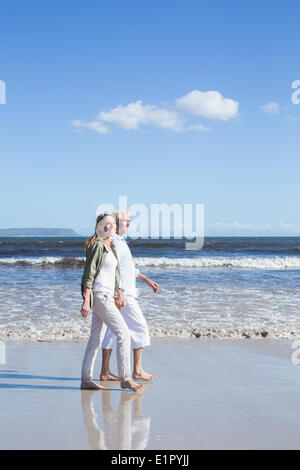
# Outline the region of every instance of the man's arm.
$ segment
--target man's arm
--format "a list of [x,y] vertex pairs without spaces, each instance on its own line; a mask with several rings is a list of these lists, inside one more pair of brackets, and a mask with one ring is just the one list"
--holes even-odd
[[145,275],[143,273],[139,272],[137,276],[137,280],[138,279],[144,282],[152,288],[155,293],[157,293],[159,289],[159,285],[155,282],[151,280]]

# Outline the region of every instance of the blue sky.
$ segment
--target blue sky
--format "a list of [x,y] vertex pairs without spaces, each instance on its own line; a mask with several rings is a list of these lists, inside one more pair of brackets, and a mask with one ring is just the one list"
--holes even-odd
[[296,1],[175,1],[76,1],[26,1],[2,2],[0,38],[0,79],[6,83],[6,104],[0,104],[1,200],[1,227],[70,227],[83,234],[93,231],[96,207],[103,202],[118,203],[118,195],[127,195],[129,204],[141,203],[149,207],[153,203],[205,204],[205,235],[300,235],[299,199],[300,167],[299,150],[300,106],[292,103],[292,82],[300,78],[299,55],[299,24],[300,4]]

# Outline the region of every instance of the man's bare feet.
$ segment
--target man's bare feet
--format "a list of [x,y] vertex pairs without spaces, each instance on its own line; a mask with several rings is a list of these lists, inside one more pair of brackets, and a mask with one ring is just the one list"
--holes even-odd
[[107,390],[108,388],[104,386],[96,384],[96,383],[92,381],[87,381],[89,382],[81,382],[81,389],[84,390]]
[[121,384],[121,388],[124,389],[129,389],[133,391],[134,392],[136,392],[142,389],[143,387],[143,385],[142,384],[138,384],[135,382],[131,380],[126,380],[128,381],[122,381]]
[[136,380],[147,380],[147,381],[151,380],[158,377],[156,376],[158,375],[150,374],[147,373],[143,370],[139,370],[141,371],[137,371],[133,372],[133,378]]
[[120,378],[114,374],[109,371],[108,373],[104,373],[100,375],[100,381],[120,381]]

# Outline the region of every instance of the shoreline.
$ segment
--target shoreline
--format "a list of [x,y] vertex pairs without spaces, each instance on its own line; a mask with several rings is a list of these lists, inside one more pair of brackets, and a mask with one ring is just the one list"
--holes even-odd
[[[152,340],[152,344],[144,350],[144,367],[146,371],[158,374],[158,378],[145,386],[143,393],[122,392],[118,383],[107,383],[111,390],[102,392],[80,391],[80,371],[82,358],[86,345],[86,341],[9,342],[5,344],[5,363],[0,363],[0,391],[1,395],[0,420],[3,429],[0,449],[157,449],[300,449],[298,438],[300,427],[297,417],[300,410],[300,398],[298,392],[300,384],[299,368],[290,359],[294,351],[290,340],[205,338],[198,339],[168,338]],[[93,378],[99,378],[101,356],[98,355]],[[116,371],[114,352],[111,370]]]
[[[152,341],[162,340],[197,340],[232,340],[243,341],[247,340],[270,341],[292,341],[300,339],[300,333],[295,331],[285,332],[272,331],[264,327],[253,329],[247,327],[243,328],[234,328],[227,330],[223,328],[207,327],[197,328],[179,327],[167,328],[166,326],[162,327],[152,326],[148,324],[149,328],[150,337]],[[22,331],[23,337],[17,337],[13,326],[12,332],[8,332],[6,327],[6,334],[2,334],[0,329],[0,342],[9,343],[44,343],[42,342],[67,343],[83,342],[88,341],[90,330],[90,320],[89,323],[83,327],[82,331],[70,332],[70,328],[63,323],[62,327],[56,326],[57,331],[49,333],[40,333],[42,336],[33,336],[28,327],[24,327]],[[62,331],[64,327],[67,331]],[[37,334],[35,330],[34,334]]]

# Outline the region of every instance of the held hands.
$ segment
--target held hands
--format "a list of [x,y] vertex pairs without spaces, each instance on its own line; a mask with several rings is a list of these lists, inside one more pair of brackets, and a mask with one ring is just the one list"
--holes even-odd
[[115,305],[116,305],[118,309],[123,309],[125,307],[126,303],[125,299],[121,290],[119,290],[119,297],[115,299]]
[[81,314],[83,317],[87,317],[89,313],[90,309],[90,307],[88,303],[84,301],[81,308]]

